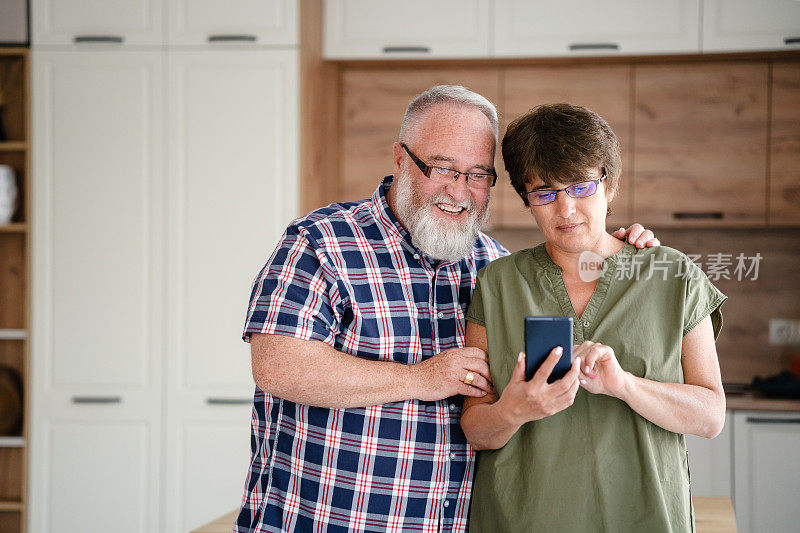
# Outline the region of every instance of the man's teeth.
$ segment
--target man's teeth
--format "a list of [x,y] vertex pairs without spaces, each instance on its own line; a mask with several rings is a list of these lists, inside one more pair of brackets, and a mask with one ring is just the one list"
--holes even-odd
[[458,207],[452,206],[445,204],[436,204],[439,209],[449,214],[454,214],[452,215],[458,214],[465,208],[461,207]]

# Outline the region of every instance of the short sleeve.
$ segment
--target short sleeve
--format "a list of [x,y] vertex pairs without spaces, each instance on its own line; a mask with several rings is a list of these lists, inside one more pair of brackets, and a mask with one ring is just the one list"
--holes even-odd
[[686,282],[684,304],[684,313],[683,332],[684,336],[694,329],[705,317],[710,315],[715,339],[719,336],[723,321],[721,306],[727,297],[712,284],[704,272],[688,258],[684,257],[686,265]]
[[338,323],[330,295],[337,293],[324,269],[317,251],[305,235],[301,234],[298,228],[290,226],[284,235],[267,263],[253,282],[248,310],[244,328],[243,339],[249,343],[251,333],[279,334],[307,340],[318,340],[333,346],[335,335],[339,332]]
[[467,321],[473,322],[482,326],[486,326],[481,283],[481,277],[479,274],[478,276],[470,305],[468,309],[465,317]]

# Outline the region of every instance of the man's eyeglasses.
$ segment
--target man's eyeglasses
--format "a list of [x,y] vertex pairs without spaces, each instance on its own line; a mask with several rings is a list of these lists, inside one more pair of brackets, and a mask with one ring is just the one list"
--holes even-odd
[[583,198],[591,196],[595,194],[600,183],[608,177],[604,168],[601,178],[580,182],[561,189],[537,189],[524,193],[531,205],[538,206],[546,205],[555,201],[558,192],[565,191],[571,198]]
[[428,165],[413,153],[411,151],[406,144],[400,143],[412,160],[425,176],[434,181],[443,184],[456,181],[459,175],[464,175],[468,187],[479,189],[486,189],[494,186],[497,178],[496,172],[492,169],[492,173],[481,173],[463,172],[447,168]]

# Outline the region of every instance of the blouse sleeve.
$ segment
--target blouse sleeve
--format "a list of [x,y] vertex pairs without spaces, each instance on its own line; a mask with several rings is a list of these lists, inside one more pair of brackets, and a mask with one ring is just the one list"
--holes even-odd
[[719,335],[723,321],[721,306],[727,298],[724,294],[712,284],[704,272],[693,262],[684,256],[686,277],[686,282],[684,304],[684,315],[683,332],[684,336],[694,329],[705,317],[711,315],[715,341]]
[[477,278],[476,285],[469,308],[468,309],[465,317],[467,321],[473,322],[482,326],[486,326],[484,309],[481,282],[482,277],[479,272]]

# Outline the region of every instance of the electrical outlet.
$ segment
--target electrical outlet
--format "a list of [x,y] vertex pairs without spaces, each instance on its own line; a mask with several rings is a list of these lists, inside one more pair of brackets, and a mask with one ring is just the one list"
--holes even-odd
[[788,319],[770,319],[769,324],[769,344],[773,346],[787,346],[800,345],[800,320]]

